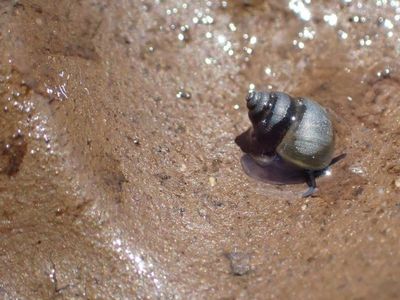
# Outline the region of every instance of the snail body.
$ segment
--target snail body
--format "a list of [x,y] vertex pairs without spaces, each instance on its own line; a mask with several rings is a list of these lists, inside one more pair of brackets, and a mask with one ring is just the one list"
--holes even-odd
[[[310,196],[316,188],[315,177],[319,175],[334,162],[333,158],[335,139],[332,121],[325,108],[314,101],[306,98],[294,98],[283,92],[261,92],[251,91],[246,98],[249,118],[253,126],[237,137],[235,141],[244,153],[249,154],[256,164],[247,170],[258,168],[256,177],[260,177],[261,171],[264,169],[270,173],[269,178],[272,173],[279,174],[280,178],[284,178],[286,171],[288,178],[299,178],[306,179],[310,188],[303,196]],[[246,159],[249,166],[249,156]],[[287,183],[283,179],[281,183]]]

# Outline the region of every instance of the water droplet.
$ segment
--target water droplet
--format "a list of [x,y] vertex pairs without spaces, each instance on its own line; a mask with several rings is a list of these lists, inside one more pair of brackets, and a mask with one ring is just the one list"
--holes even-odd
[[338,30],[338,34],[341,39],[346,39],[348,38],[348,34],[344,31],[342,30]]
[[305,45],[302,41],[294,40],[293,41],[293,45],[298,48],[300,49],[304,49]]
[[181,99],[190,99],[191,97],[191,93],[187,91],[183,88],[182,88],[177,92],[176,97],[176,98]]
[[365,36],[359,40],[359,44],[362,46],[370,46],[372,43],[372,41],[368,35]]
[[246,53],[249,55],[251,55],[253,51],[253,49],[249,47],[244,47],[243,49],[245,52]]
[[298,35],[300,38],[303,38],[308,40],[312,40],[315,36],[315,32],[311,27],[307,27],[307,26],[303,28],[303,31],[299,32]]
[[310,21],[312,16],[310,11],[307,7],[304,2],[309,3],[309,1],[295,0],[290,0],[288,6],[289,9],[291,10],[303,20],[306,21]]
[[253,36],[249,39],[251,40],[248,42],[252,45],[256,44],[257,42],[257,37]]
[[201,18],[201,20],[202,24],[209,25],[210,25],[214,23],[214,19],[210,16],[208,15]]
[[276,73],[271,70],[273,69],[269,66],[268,66],[264,69],[264,73],[268,76],[270,76],[275,77],[276,75]]
[[382,71],[378,71],[377,74],[378,77],[381,78],[386,79],[384,78],[389,78],[390,76],[390,69],[388,68],[386,68]]
[[226,42],[226,37],[222,35],[219,35],[217,38],[218,43],[223,44],[227,43]]
[[336,26],[337,24],[338,19],[336,14],[332,13],[330,14],[324,15],[323,19],[324,19],[325,22],[331,26]]
[[178,40],[183,41],[185,40],[185,35],[183,33],[179,33],[178,36]]
[[229,26],[229,29],[233,32],[235,32],[237,29],[236,25],[233,23],[229,23],[228,28]]
[[208,65],[217,63],[216,62],[216,59],[215,59],[211,57],[206,57],[205,59],[205,63]]

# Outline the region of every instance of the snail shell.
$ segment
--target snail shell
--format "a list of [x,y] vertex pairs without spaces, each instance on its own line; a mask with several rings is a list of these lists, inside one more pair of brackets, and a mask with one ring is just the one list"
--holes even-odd
[[[252,124],[251,128],[237,137],[235,141],[243,152],[247,153],[253,158],[257,165],[249,166],[249,157],[246,157],[248,173],[253,169],[258,168],[256,177],[260,177],[262,168],[271,170],[280,176],[282,183],[288,183],[283,180],[285,171],[288,171],[288,178],[297,178],[293,182],[301,177],[308,179],[310,188],[315,188],[315,181],[314,177],[320,175],[332,162],[335,140],[333,126],[327,111],[315,101],[305,98],[294,98],[282,92],[261,92],[251,91],[246,98],[249,118]],[[311,194],[315,190],[308,190]]]

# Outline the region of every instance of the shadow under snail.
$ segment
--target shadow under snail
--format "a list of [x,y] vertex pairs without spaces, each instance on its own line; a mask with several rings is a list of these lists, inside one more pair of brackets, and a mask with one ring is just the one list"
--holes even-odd
[[252,124],[251,128],[236,137],[235,142],[245,154],[242,158],[242,165],[246,173],[252,177],[265,181],[280,184],[298,183],[306,181],[309,187],[302,197],[310,196],[315,192],[316,186],[315,178],[325,173],[331,165],[344,158],[345,153],[333,158],[335,141],[335,135],[332,121],[326,110],[316,102],[306,98],[294,98],[282,92],[264,92],[250,91],[246,98],[249,118]]

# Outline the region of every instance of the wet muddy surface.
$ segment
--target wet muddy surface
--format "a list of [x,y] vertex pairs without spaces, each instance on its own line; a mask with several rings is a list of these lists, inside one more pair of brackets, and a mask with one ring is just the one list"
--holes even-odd
[[[0,299],[120,299],[124,298],[155,299],[399,299],[400,248],[400,77],[399,73],[400,33],[400,1],[345,1],[164,1],[160,0],[84,1],[21,0],[0,2],[0,125]],[[301,198],[306,184],[272,185],[247,177],[240,164],[242,153],[233,139],[250,126],[245,101],[246,92],[251,88],[283,91],[295,96],[311,97],[331,111],[341,128],[336,154],[347,153],[346,158],[332,166],[332,175],[318,179],[319,191],[311,198]]]

